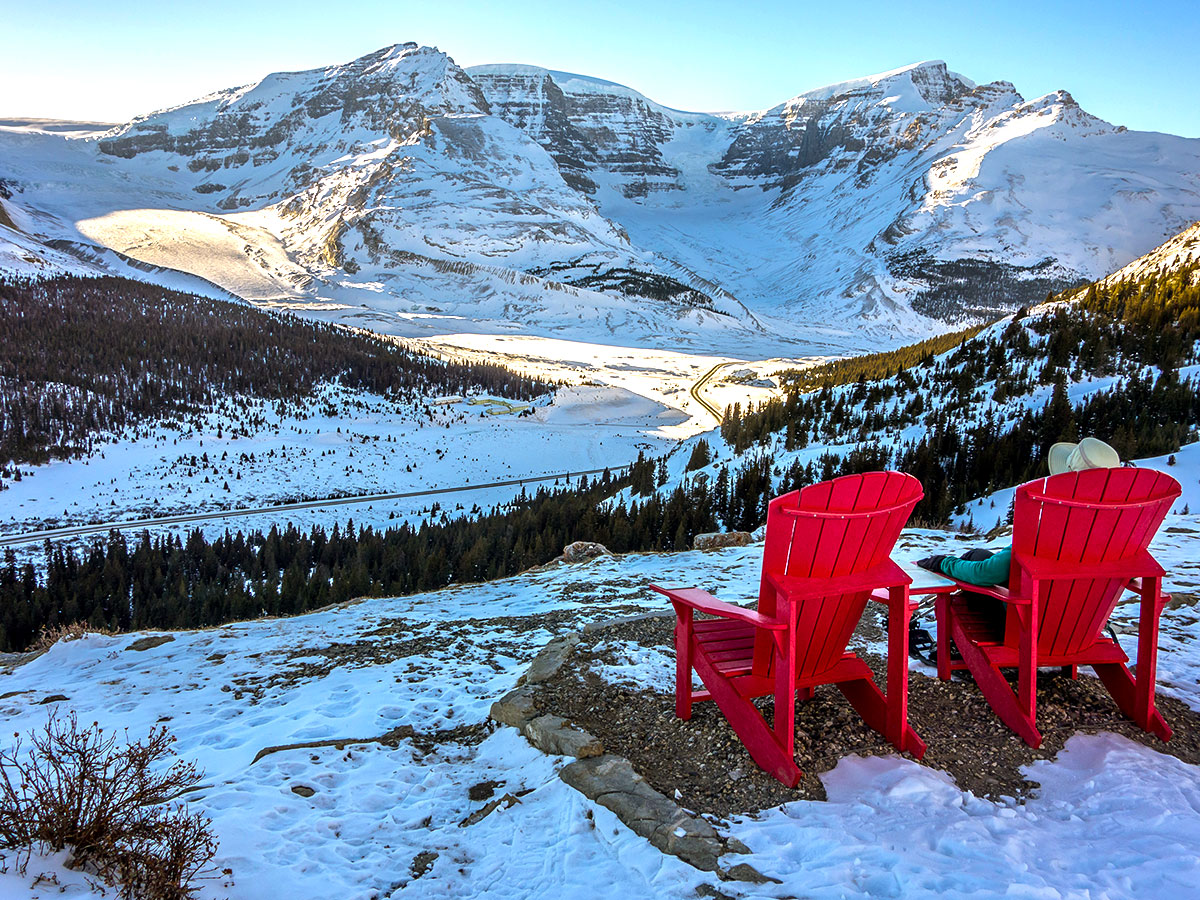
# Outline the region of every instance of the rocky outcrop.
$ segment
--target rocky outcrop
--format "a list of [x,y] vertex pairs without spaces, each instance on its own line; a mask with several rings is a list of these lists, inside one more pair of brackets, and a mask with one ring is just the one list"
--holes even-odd
[[629,88],[595,78],[518,65],[486,65],[466,70],[480,86],[496,114],[530,135],[555,157],[569,182],[576,181],[588,193],[595,189],[594,176],[584,176],[584,172],[599,170],[609,177],[627,197],[643,197],[654,192],[681,190],[680,171],[666,161],[662,148],[679,130],[711,117],[670,111]]
[[728,532],[708,533],[696,535],[692,548],[699,551],[708,551],[738,546],[746,546],[753,542],[753,537],[750,532],[738,531]]
[[594,542],[582,541],[577,541],[565,546],[560,558],[563,563],[573,564],[583,562],[605,555],[610,555],[610,551],[602,544]]

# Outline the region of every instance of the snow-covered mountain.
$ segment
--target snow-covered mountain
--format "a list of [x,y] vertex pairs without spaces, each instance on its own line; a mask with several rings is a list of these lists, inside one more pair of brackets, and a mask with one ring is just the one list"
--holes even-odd
[[905,306],[936,317],[999,309],[1077,280],[1101,276],[1153,247],[1191,221],[1200,207],[1200,141],[1127,131],[1090,116],[1064,90],[1027,102],[1007,81],[978,86],[936,60],[807,92],[769,110],[736,116],[702,116],[669,110],[617,84],[521,66],[486,66],[469,69],[496,111],[540,142],[596,198],[601,210],[625,227],[635,242],[654,246],[728,288],[755,309],[902,321]]
[[613,82],[518,64],[461,68],[439,50],[402,43],[327,69],[277,74],[96,133],[0,122],[0,240],[29,256],[29,241],[95,258],[95,244],[147,263],[197,274],[241,296],[395,333],[508,332],[612,339],[632,345],[764,348],[813,340],[814,324],[825,328],[822,340],[848,349],[941,329],[938,322],[1013,307],[1061,286],[1110,273],[1200,216],[1200,140],[1126,131],[1089,116],[1063,91],[1027,102],[1006,81],[980,86],[933,61],[808,92],[766,111],[731,115],[680,112]]

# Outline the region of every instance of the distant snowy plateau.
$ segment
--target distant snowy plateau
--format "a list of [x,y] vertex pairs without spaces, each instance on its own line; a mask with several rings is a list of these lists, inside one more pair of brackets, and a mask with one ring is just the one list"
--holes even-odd
[[437,49],[402,43],[331,68],[273,75],[117,126],[0,119],[0,270],[108,270],[212,293],[214,285],[249,301],[383,332],[454,343],[453,335],[552,338],[657,350],[697,351],[751,359],[841,354],[900,343],[1045,296],[1048,290],[1106,275],[1200,218],[1200,140],[1129,131],[1086,114],[1064,90],[1027,102],[1007,81],[978,86],[936,61],[814,90],[765,111],[733,114],[680,113],[612,82],[516,64],[461,68]]

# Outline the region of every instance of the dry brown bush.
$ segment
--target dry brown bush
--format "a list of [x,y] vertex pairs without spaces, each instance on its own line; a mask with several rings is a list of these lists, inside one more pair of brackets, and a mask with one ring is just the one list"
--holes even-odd
[[175,798],[198,784],[202,774],[193,763],[178,760],[163,768],[174,757],[173,740],[165,728],[153,728],[145,741],[129,743],[104,733],[97,724],[81,729],[74,713],[64,719],[52,714],[44,727],[30,736],[28,751],[24,751],[20,735],[10,750],[0,752],[0,849],[16,850],[17,870],[23,873],[33,852],[72,851],[72,865],[116,885],[125,900],[184,900],[193,896],[192,880],[207,874],[217,848],[209,818],[190,812]]
[[69,641],[78,639],[89,633],[111,636],[116,635],[116,631],[101,627],[92,626],[84,622],[76,622],[60,624],[52,627],[43,627],[34,642],[29,649],[33,651],[42,652],[48,650],[59,641]]

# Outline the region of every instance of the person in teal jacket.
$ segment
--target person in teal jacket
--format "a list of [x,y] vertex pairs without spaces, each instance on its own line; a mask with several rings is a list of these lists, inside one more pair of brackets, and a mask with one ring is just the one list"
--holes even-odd
[[[969,551],[961,557],[949,555],[934,555],[918,561],[917,565],[965,583],[985,587],[1007,585],[1011,564],[1012,546],[996,552],[978,549]],[[1087,437],[1078,443],[1062,442],[1054,444],[1048,453],[1047,464],[1051,475],[1096,468],[1114,468],[1122,465],[1119,455],[1111,446],[1095,438]]]
[[942,573],[956,580],[975,585],[987,587],[1006,584],[1009,578],[1012,552],[1011,546],[994,553],[984,550],[970,551],[962,557],[946,556],[941,559],[939,569]]

